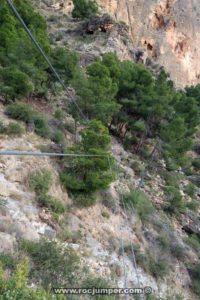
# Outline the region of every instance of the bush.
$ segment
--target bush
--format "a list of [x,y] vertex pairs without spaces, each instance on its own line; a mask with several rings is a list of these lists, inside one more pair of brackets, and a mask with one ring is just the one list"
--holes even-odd
[[24,133],[24,130],[19,124],[13,122],[9,123],[9,124],[6,129],[6,133],[9,135],[13,135],[20,136]]
[[196,251],[200,251],[200,238],[195,234],[191,234],[190,236],[185,239],[185,242],[189,245]]
[[42,116],[38,114],[35,114],[33,118],[33,119],[35,126],[35,132],[40,136],[46,138],[50,137],[50,130],[47,120]]
[[178,174],[175,172],[164,171],[164,173],[162,175],[163,179],[164,179],[167,186],[172,186],[176,188],[179,188],[180,177],[179,174]]
[[6,110],[6,114],[10,117],[14,119],[20,120],[25,122],[26,123],[33,121],[35,126],[35,132],[42,137],[49,137],[50,135],[50,129],[47,120],[41,115],[37,112],[33,110],[31,106],[27,105],[28,104],[18,103],[20,104],[9,105]]
[[50,187],[52,183],[52,176],[51,174],[48,170],[44,169],[40,169],[42,170],[38,170],[31,174],[29,181],[29,185],[31,189],[32,190],[36,192],[36,193],[40,195],[40,194],[44,194],[48,192]]
[[195,197],[196,192],[197,188],[196,187],[193,183],[190,183],[185,187],[184,192],[190,196],[191,198]]
[[20,103],[15,103],[17,104],[9,105],[6,110],[6,114],[10,117],[14,119],[20,120],[26,122],[33,120],[34,112],[31,106],[30,106],[26,104]]
[[[154,212],[154,208],[147,195],[142,191],[138,189],[139,190],[133,190],[129,193],[124,195],[124,200],[125,206],[127,206],[129,208],[133,207],[136,210],[142,221],[147,222],[149,219],[150,215]],[[123,208],[123,203],[121,203],[121,204]]]
[[28,276],[29,270],[28,260],[25,258],[19,262],[16,266],[14,271],[11,276],[9,276],[7,270],[5,272],[5,266],[0,264],[0,299],[3,300],[9,300],[13,299],[18,300],[24,300],[31,299],[38,300],[42,299],[49,300],[54,300],[58,299],[62,300],[66,299],[65,297],[60,295],[58,296],[52,295],[45,291],[44,289],[36,287],[32,288],[27,284],[28,280]]
[[57,214],[61,214],[65,212],[65,207],[63,203],[59,200],[55,198],[50,195],[46,194],[41,194],[37,196],[36,197],[36,201],[37,201],[39,205],[46,207],[51,211]]
[[73,199],[74,204],[79,207],[88,207],[94,205],[96,202],[96,196],[94,194],[88,193],[73,193],[72,197]]
[[149,270],[152,275],[156,278],[162,278],[166,276],[168,272],[168,266],[165,260],[158,258],[157,260],[152,257],[150,257],[149,262]]
[[63,249],[63,246],[54,241],[47,240],[42,238],[39,242],[21,241],[20,249],[30,256],[32,263],[30,272],[30,276],[33,282],[37,282],[39,281],[45,289],[46,288],[64,286],[70,286],[77,285],[79,281],[79,275],[81,276],[80,270],[79,259],[77,255],[71,249],[67,248]]
[[185,250],[183,246],[176,244],[171,244],[170,247],[171,253],[175,258],[180,259],[178,260],[184,259],[185,255]]
[[168,202],[165,209],[169,212],[173,214],[185,213],[185,207],[182,196],[181,197],[180,191],[176,188],[172,186],[166,186],[164,189],[165,194],[167,202]]
[[97,14],[98,12],[98,6],[95,0],[74,0],[74,9],[72,13],[72,15],[74,18],[83,19],[89,18]]
[[197,265],[191,269],[189,271],[190,275],[192,278],[192,288],[195,294],[196,293],[200,298],[200,284],[199,286],[200,279],[200,264]]
[[58,130],[56,131],[55,131],[52,137],[52,139],[55,143],[60,144],[62,144],[64,140],[64,136],[62,132],[63,131]]
[[8,269],[12,270],[15,269],[16,265],[16,259],[11,255],[7,253],[1,253],[0,256],[0,262],[4,269],[8,268]]
[[200,158],[197,158],[192,161],[192,165],[197,169],[200,169]]
[[186,203],[187,208],[193,211],[197,211],[199,209],[200,205],[199,201],[194,199],[194,200],[191,201]]
[[62,110],[61,109],[57,109],[54,114],[54,116],[57,120],[62,121],[64,118],[64,114]]
[[5,134],[6,132],[6,127],[3,123],[3,122],[0,121],[0,134]]
[[162,250],[166,250],[169,249],[170,245],[170,241],[168,236],[166,234],[162,233],[157,237],[157,242],[158,240],[159,244],[162,249]]

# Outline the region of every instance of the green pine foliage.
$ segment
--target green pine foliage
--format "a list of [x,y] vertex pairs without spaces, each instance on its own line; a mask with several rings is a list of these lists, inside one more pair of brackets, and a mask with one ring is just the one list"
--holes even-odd
[[[1,38],[0,45],[0,95],[4,98],[6,102],[13,100],[18,99],[34,94],[46,96],[48,89],[51,89],[52,83],[57,81],[41,54],[40,54],[19,22],[13,14],[6,1],[7,0],[2,0],[0,4],[0,34]],[[76,54],[71,52],[66,49],[58,48],[53,49],[50,44],[50,40],[47,31],[47,25],[44,18],[34,10],[29,0],[19,1],[21,0],[14,0],[13,2],[26,24],[33,34],[43,49],[54,65],[55,69],[57,68],[63,80],[67,83],[73,76],[73,71],[77,66],[78,58]]]
[[100,121],[93,120],[81,133],[82,139],[80,143],[74,146],[71,150],[72,153],[79,153],[92,155],[96,155],[99,157],[81,157],[66,159],[64,163],[64,171],[61,175],[61,180],[65,187],[74,193],[93,193],[98,190],[105,189],[112,182],[113,178],[112,170],[109,168],[113,166],[113,159],[108,152],[111,140],[107,128],[102,125]]
[[74,9],[72,13],[72,16],[75,18],[82,19],[86,19],[91,17],[97,15],[98,11],[98,6],[95,0],[74,0]]

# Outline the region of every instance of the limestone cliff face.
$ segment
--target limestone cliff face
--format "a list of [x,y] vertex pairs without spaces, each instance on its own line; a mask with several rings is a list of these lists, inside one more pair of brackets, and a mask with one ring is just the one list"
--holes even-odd
[[200,11],[199,0],[97,0],[102,10],[107,12],[113,16],[119,21],[125,21],[130,27],[130,35],[133,41],[135,47],[139,47],[144,48],[150,58],[165,67],[166,71],[170,73],[172,79],[178,87],[182,87],[200,82],[200,31]]

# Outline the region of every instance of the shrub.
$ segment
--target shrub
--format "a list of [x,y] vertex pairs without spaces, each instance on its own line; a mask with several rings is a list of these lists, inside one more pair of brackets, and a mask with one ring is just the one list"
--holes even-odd
[[26,104],[20,103],[16,104],[7,106],[6,113],[11,118],[23,121],[27,123],[31,121],[33,121],[35,126],[35,132],[39,135],[43,137],[49,137],[50,135],[50,129],[47,120],[41,115],[37,112],[32,109],[32,107]]
[[157,260],[152,257],[150,257],[149,262],[149,270],[152,275],[156,278],[162,278],[167,275],[168,271],[168,266],[165,260],[158,258]]
[[29,268],[27,259],[22,259],[16,266],[14,271],[11,276],[8,276],[8,272],[5,272],[5,266],[0,265],[0,299],[3,300],[8,300],[12,299],[19,300],[24,300],[31,299],[38,300],[42,299],[49,300],[54,300],[58,299],[62,300],[67,299],[63,296],[59,295],[60,296],[50,295],[52,294],[47,292],[43,289],[37,287],[31,288],[27,285],[28,279]]
[[6,132],[6,127],[3,123],[3,122],[0,121],[0,134],[5,134]]
[[73,199],[74,204],[79,207],[88,207],[94,205],[96,202],[96,196],[94,194],[88,193],[73,193],[72,197]]
[[197,158],[192,161],[192,165],[197,169],[200,169],[200,158]]
[[30,106],[26,104],[20,103],[15,103],[17,104],[9,105],[6,110],[6,114],[10,117],[14,119],[20,120],[26,122],[33,120],[34,112],[31,106]]
[[[108,289],[112,287],[112,283],[108,280],[102,277],[88,277],[83,281],[82,286],[87,289],[97,288],[98,289]],[[121,297],[112,295],[108,295],[104,294],[106,295],[102,295],[102,298],[106,300],[117,299],[121,299],[119,298]],[[89,297],[92,299],[100,299],[101,296],[97,295]]]
[[185,239],[185,242],[192,247],[195,251],[199,251],[200,249],[200,238],[195,234],[191,234],[190,236]]
[[196,186],[192,183],[190,183],[185,187],[184,192],[190,196],[191,198],[195,197],[197,187],[196,189]]
[[60,144],[62,144],[64,140],[64,136],[62,132],[63,131],[58,130],[56,131],[55,131],[52,137],[52,139],[55,143]]
[[[137,190],[133,190],[129,193],[124,195],[124,202],[127,207],[131,208],[131,207],[135,208],[142,221],[146,222],[147,221],[149,220],[150,215],[154,212],[154,208],[147,195],[142,191],[138,189]],[[122,204],[123,206],[123,203]]]
[[197,211],[200,205],[199,201],[194,199],[194,200],[191,201],[186,203],[187,208],[193,211]]
[[183,246],[176,244],[171,244],[170,247],[171,253],[175,258],[180,259],[178,260],[184,259],[185,255],[185,250]]
[[51,173],[48,170],[44,169],[40,169],[42,170],[38,170],[31,174],[29,181],[29,185],[31,189],[32,190],[36,192],[38,195],[47,193],[52,183],[52,177]]
[[40,136],[46,138],[50,137],[50,130],[47,120],[42,116],[38,114],[35,114],[33,118],[33,119],[35,126],[35,132]]
[[185,207],[182,196],[181,197],[180,191],[176,188],[172,186],[166,186],[164,189],[165,195],[168,202],[165,209],[171,213],[176,214],[180,213],[184,213],[185,211]]
[[62,110],[61,109],[57,109],[54,114],[54,116],[57,120],[62,121],[64,118],[64,114]]
[[40,205],[46,207],[53,212],[57,214],[61,214],[65,212],[65,207],[63,203],[59,200],[55,198],[50,195],[46,194],[41,194],[37,196],[36,195],[36,200],[39,204]]
[[41,282],[42,286],[46,288],[63,286],[67,285],[72,286],[79,283],[79,275],[80,270],[79,263],[79,259],[77,255],[69,248],[63,249],[63,246],[54,241],[47,240],[42,238],[39,242],[21,241],[20,249],[30,256],[32,263],[30,272],[30,276],[33,282]]
[[160,247],[164,250],[165,250],[169,249],[170,245],[170,241],[168,236],[166,234],[162,233],[157,237],[157,241],[159,242]]
[[19,124],[12,122],[10,123],[9,123],[6,129],[6,133],[9,135],[13,135],[20,136],[24,133],[24,130]]
[[178,174],[174,172],[165,171],[162,175],[163,179],[164,179],[167,186],[172,186],[174,187],[179,188],[179,183],[180,179]]
[[0,256],[0,260],[1,264],[5,270],[5,268],[11,269],[13,270],[16,266],[16,260],[11,254],[5,253],[1,253]]
[[98,10],[98,6],[95,0],[74,0],[74,9],[72,13],[72,16],[75,18],[84,19],[89,18],[97,14]]
[[199,286],[200,279],[200,264],[197,265],[191,269],[189,271],[190,275],[192,278],[192,288],[195,294],[196,293],[200,298],[200,284]]

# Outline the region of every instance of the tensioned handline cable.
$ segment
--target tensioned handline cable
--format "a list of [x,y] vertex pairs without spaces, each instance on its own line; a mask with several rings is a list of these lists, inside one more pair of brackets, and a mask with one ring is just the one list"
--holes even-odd
[[54,157],[95,157],[93,158],[101,157],[105,157],[108,155],[101,155],[83,154],[77,154],[69,153],[71,154],[63,153],[54,153],[40,152],[24,151],[6,150],[2,150],[4,151],[0,151],[0,156],[37,156],[41,157],[45,156]]
[[[6,0],[9,6],[15,15],[22,25],[24,29],[27,33],[31,39],[34,44],[37,48],[43,57],[53,73],[65,91],[67,92],[67,88],[66,86],[57,72],[51,63],[49,59],[40,45],[29,29],[26,25],[24,21],[19,13],[16,8],[12,1],[13,0]],[[75,100],[71,97],[70,98],[70,99],[75,105],[79,113],[85,121],[88,121],[87,117],[84,114]]]

